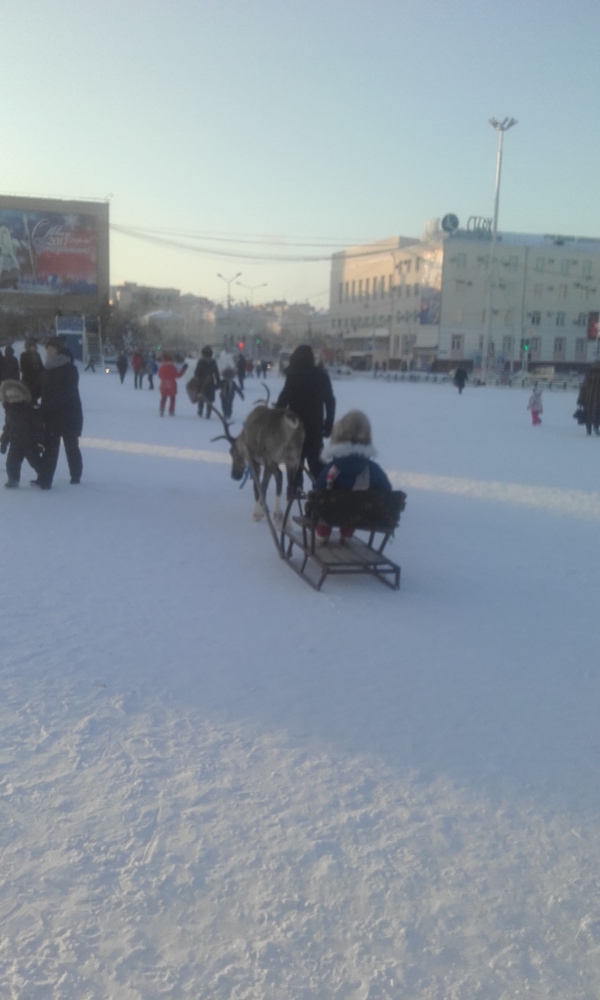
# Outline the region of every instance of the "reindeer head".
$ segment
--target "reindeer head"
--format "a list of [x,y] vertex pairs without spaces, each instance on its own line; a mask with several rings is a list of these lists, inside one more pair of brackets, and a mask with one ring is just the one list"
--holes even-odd
[[229,451],[232,461],[231,477],[236,481],[241,481],[248,464],[248,458],[242,445],[238,438],[235,438],[231,435],[229,422],[225,420],[224,416],[212,404],[212,408],[222,422],[225,433],[212,439],[213,442],[219,440],[224,439],[228,441],[230,445]]

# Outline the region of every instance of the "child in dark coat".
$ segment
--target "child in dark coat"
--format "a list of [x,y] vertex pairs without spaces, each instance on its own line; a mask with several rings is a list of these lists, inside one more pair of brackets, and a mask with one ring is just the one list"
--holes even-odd
[[[354,410],[349,412],[335,424],[332,431],[329,445],[324,448],[320,458],[327,464],[314,483],[314,489],[379,490],[393,490],[386,473],[371,459],[377,454],[372,444],[371,425],[366,415],[360,411]],[[331,534],[331,527],[321,522],[316,529],[317,540],[321,544],[326,544]],[[341,529],[341,540],[352,538],[353,529]]]
[[8,479],[5,485],[8,488],[19,488],[22,463],[25,457],[38,475],[41,467],[41,454],[39,442],[42,429],[38,411],[34,409],[29,388],[22,382],[10,379],[0,383],[0,399],[5,411],[5,423],[0,439],[0,451],[3,455],[8,451],[6,466]]
[[235,395],[237,393],[243,401],[244,397],[242,390],[235,382],[235,372],[233,368],[228,367],[223,370],[220,387],[220,396],[223,415],[228,421],[231,417]]

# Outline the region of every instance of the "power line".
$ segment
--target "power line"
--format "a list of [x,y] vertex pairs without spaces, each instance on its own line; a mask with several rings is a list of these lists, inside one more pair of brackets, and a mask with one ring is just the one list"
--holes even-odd
[[[212,257],[216,256],[231,260],[251,260],[263,263],[301,263],[330,262],[332,254],[321,255],[297,254],[275,254],[228,250],[188,243],[181,240],[155,234],[150,231],[119,225],[114,223],[109,227],[115,232],[153,245]],[[385,255],[389,254],[389,249],[362,250],[355,253],[346,252],[346,258],[361,258]]]

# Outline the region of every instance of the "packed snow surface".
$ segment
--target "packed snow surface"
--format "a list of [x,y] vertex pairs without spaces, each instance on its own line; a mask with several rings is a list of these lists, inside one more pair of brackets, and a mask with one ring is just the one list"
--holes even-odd
[[[27,466],[20,491],[3,491],[0,740],[0,996],[9,1000],[340,1000],[514,1000],[515,996],[595,1000],[600,994],[600,742],[599,727],[600,441],[575,425],[573,392],[545,394],[542,427],[531,427],[526,390],[485,389],[353,379],[334,383],[339,414],[358,406],[371,416],[379,459],[409,500],[390,553],[402,565],[402,591],[394,592],[368,577],[330,578],[316,594],[279,559],[266,525],[253,523],[250,485],[242,490],[230,479],[226,442],[210,442],[221,428],[198,417],[181,391],[175,418],[159,419],[157,394],[110,376],[86,373],[80,379],[85,414],[83,483],[71,487],[63,457],[51,493],[31,491]],[[234,429],[262,390],[251,380]]]

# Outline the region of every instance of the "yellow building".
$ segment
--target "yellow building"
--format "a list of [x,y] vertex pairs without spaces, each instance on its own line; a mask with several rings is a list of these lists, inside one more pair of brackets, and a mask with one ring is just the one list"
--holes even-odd
[[457,361],[480,364],[489,283],[491,287],[491,309],[489,339],[489,364],[499,370],[525,365],[551,364],[558,368],[582,367],[597,357],[597,342],[593,342],[600,305],[600,240],[528,234],[498,233],[492,269],[490,265],[491,234],[489,220],[470,218],[465,228],[444,233],[435,219],[422,239],[399,237],[348,249],[332,256],[330,299],[330,329],[353,367],[371,367],[376,363],[394,368],[427,366],[435,360],[440,367],[454,367]]

